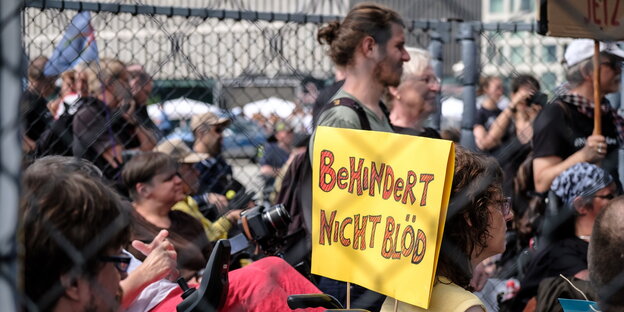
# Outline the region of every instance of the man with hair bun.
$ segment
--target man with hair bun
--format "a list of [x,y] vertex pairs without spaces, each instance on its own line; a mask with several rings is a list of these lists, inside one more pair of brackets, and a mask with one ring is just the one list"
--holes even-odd
[[[381,100],[386,88],[400,85],[403,68],[403,63],[409,61],[410,57],[405,48],[404,22],[398,13],[388,8],[372,3],[361,3],[352,8],[342,22],[334,21],[319,29],[317,38],[320,43],[329,45],[328,53],[335,65],[344,69],[345,77],[344,84],[325,106],[325,110],[320,114],[317,126],[324,126],[389,132],[393,132],[387,111]],[[352,308],[361,308],[378,312],[385,297],[358,286],[351,286]],[[326,278],[321,278],[319,282],[320,289],[335,296],[344,304],[346,296],[346,284]]]

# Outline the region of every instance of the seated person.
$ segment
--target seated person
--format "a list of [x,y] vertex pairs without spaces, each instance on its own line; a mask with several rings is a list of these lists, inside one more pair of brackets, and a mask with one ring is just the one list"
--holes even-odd
[[277,121],[274,126],[274,132],[275,142],[266,144],[264,149],[264,153],[260,161],[261,168],[260,169],[260,173],[264,176],[274,178],[288,159],[291,151],[294,139],[294,135],[292,127],[284,121]]
[[[147,257],[143,263],[132,257],[128,276],[121,281],[120,285],[123,290],[123,296],[120,307],[125,308],[136,305],[135,300],[144,289],[153,283],[166,277],[172,280],[176,279],[178,274],[176,267],[176,253],[171,243],[167,240],[168,232],[163,230],[148,244],[137,241],[131,243]],[[63,172],[77,172],[103,182],[102,172],[91,163],[85,160],[72,157],[56,156],[47,156],[39,159],[27,168],[23,177],[23,184],[26,191],[37,190],[46,187],[48,177]],[[127,213],[129,212],[127,202],[122,202]],[[136,263],[133,267],[132,260]]]
[[536,295],[539,284],[544,278],[556,276],[561,274],[567,277],[575,277],[588,280],[587,261],[588,242],[591,236],[594,222],[597,215],[617,194],[616,185],[613,179],[604,169],[588,163],[578,163],[566,170],[553,181],[551,189],[562,201],[562,205],[555,215],[546,215],[538,241],[536,253],[528,265],[526,274],[519,284],[521,288],[513,303],[514,310],[523,308],[531,297]]
[[505,250],[506,222],[513,217],[510,200],[502,195],[502,170],[494,159],[470,152],[458,147],[455,158],[455,168],[448,211],[446,218],[443,237],[429,309],[427,310],[387,297],[381,311],[396,311],[397,305],[399,311],[460,311],[476,312],[485,311],[485,307],[476,295],[472,294],[471,278],[476,266],[484,260]]
[[122,298],[120,280],[125,276],[130,258],[122,254],[122,246],[130,240],[129,218],[119,196],[110,188],[98,180],[79,172],[54,171],[32,184],[33,188],[25,187],[22,199],[21,207],[23,214],[24,252],[24,271],[25,293],[39,311],[118,311]]
[[[181,211],[172,210],[173,205],[185,198],[183,191],[183,183],[178,172],[178,165],[174,159],[162,153],[152,152],[147,152],[135,156],[126,164],[122,173],[123,180],[133,201],[132,220],[132,238],[147,243],[163,229],[169,230],[169,238],[173,244],[177,253],[178,270],[186,280],[196,276],[198,272],[204,268],[211,251],[212,245],[208,240],[201,223],[191,216]],[[133,247],[128,250],[141,261],[145,257]]]
[[199,172],[195,167],[196,164],[210,156],[208,154],[200,153],[195,153],[180,139],[173,139],[159,144],[155,149],[155,151],[161,152],[174,158],[179,163],[179,173],[182,180],[183,191],[186,196],[183,200],[176,203],[172,209],[182,211],[192,216],[199,221],[200,221],[206,233],[208,240],[212,242],[227,238],[228,231],[235,225],[240,217],[241,209],[231,210],[214,222],[210,221],[201,213],[197,203],[190,195],[196,194],[199,184]]
[[589,277],[599,296],[598,301],[601,310],[605,312],[620,311],[624,310],[624,288],[621,277],[624,270],[624,263],[622,260],[622,246],[624,246],[624,197],[618,197],[610,202],[597,216],[592,233],[589,245],[588,261],[589,269]]

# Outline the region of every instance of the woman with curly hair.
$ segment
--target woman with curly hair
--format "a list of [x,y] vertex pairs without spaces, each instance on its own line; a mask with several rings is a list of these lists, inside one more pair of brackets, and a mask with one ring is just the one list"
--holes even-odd
[[[505,248],[506,223],[513,217],[509,199],[503,197],[502,186],[502,171],[496,160],[458,147],[456,151],[454,175],[450,200],[432,294],[429,309],[424,309],[388,298],[384,303],[382,311],[459,311],[477,312],[486,310],[483,304],[473,293],[470,285],[473,269],[486,258],[503,252]],[[398,303],[398,310],[394,309]]]

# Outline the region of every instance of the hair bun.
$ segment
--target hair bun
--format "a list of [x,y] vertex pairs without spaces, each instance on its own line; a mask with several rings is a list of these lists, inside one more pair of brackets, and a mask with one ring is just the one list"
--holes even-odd
[[318,30],[317,41],[322,44],[327,43],[325,44],[331,45],[331,44],[338,36],[341,24],[340,21],[333,21]]

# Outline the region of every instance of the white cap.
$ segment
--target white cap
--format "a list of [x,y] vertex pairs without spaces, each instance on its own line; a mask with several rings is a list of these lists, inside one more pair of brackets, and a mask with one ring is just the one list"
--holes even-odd
[[[569,44],[565,52],[564,57],[566,63],[568,67],[575,65],[593,56],[594,52],[594,40],[590,39],[576,39]],[[624,59],[624,50],[620,49],[614,42],[600,42],[600,52],[605,52],[619,57]]]

